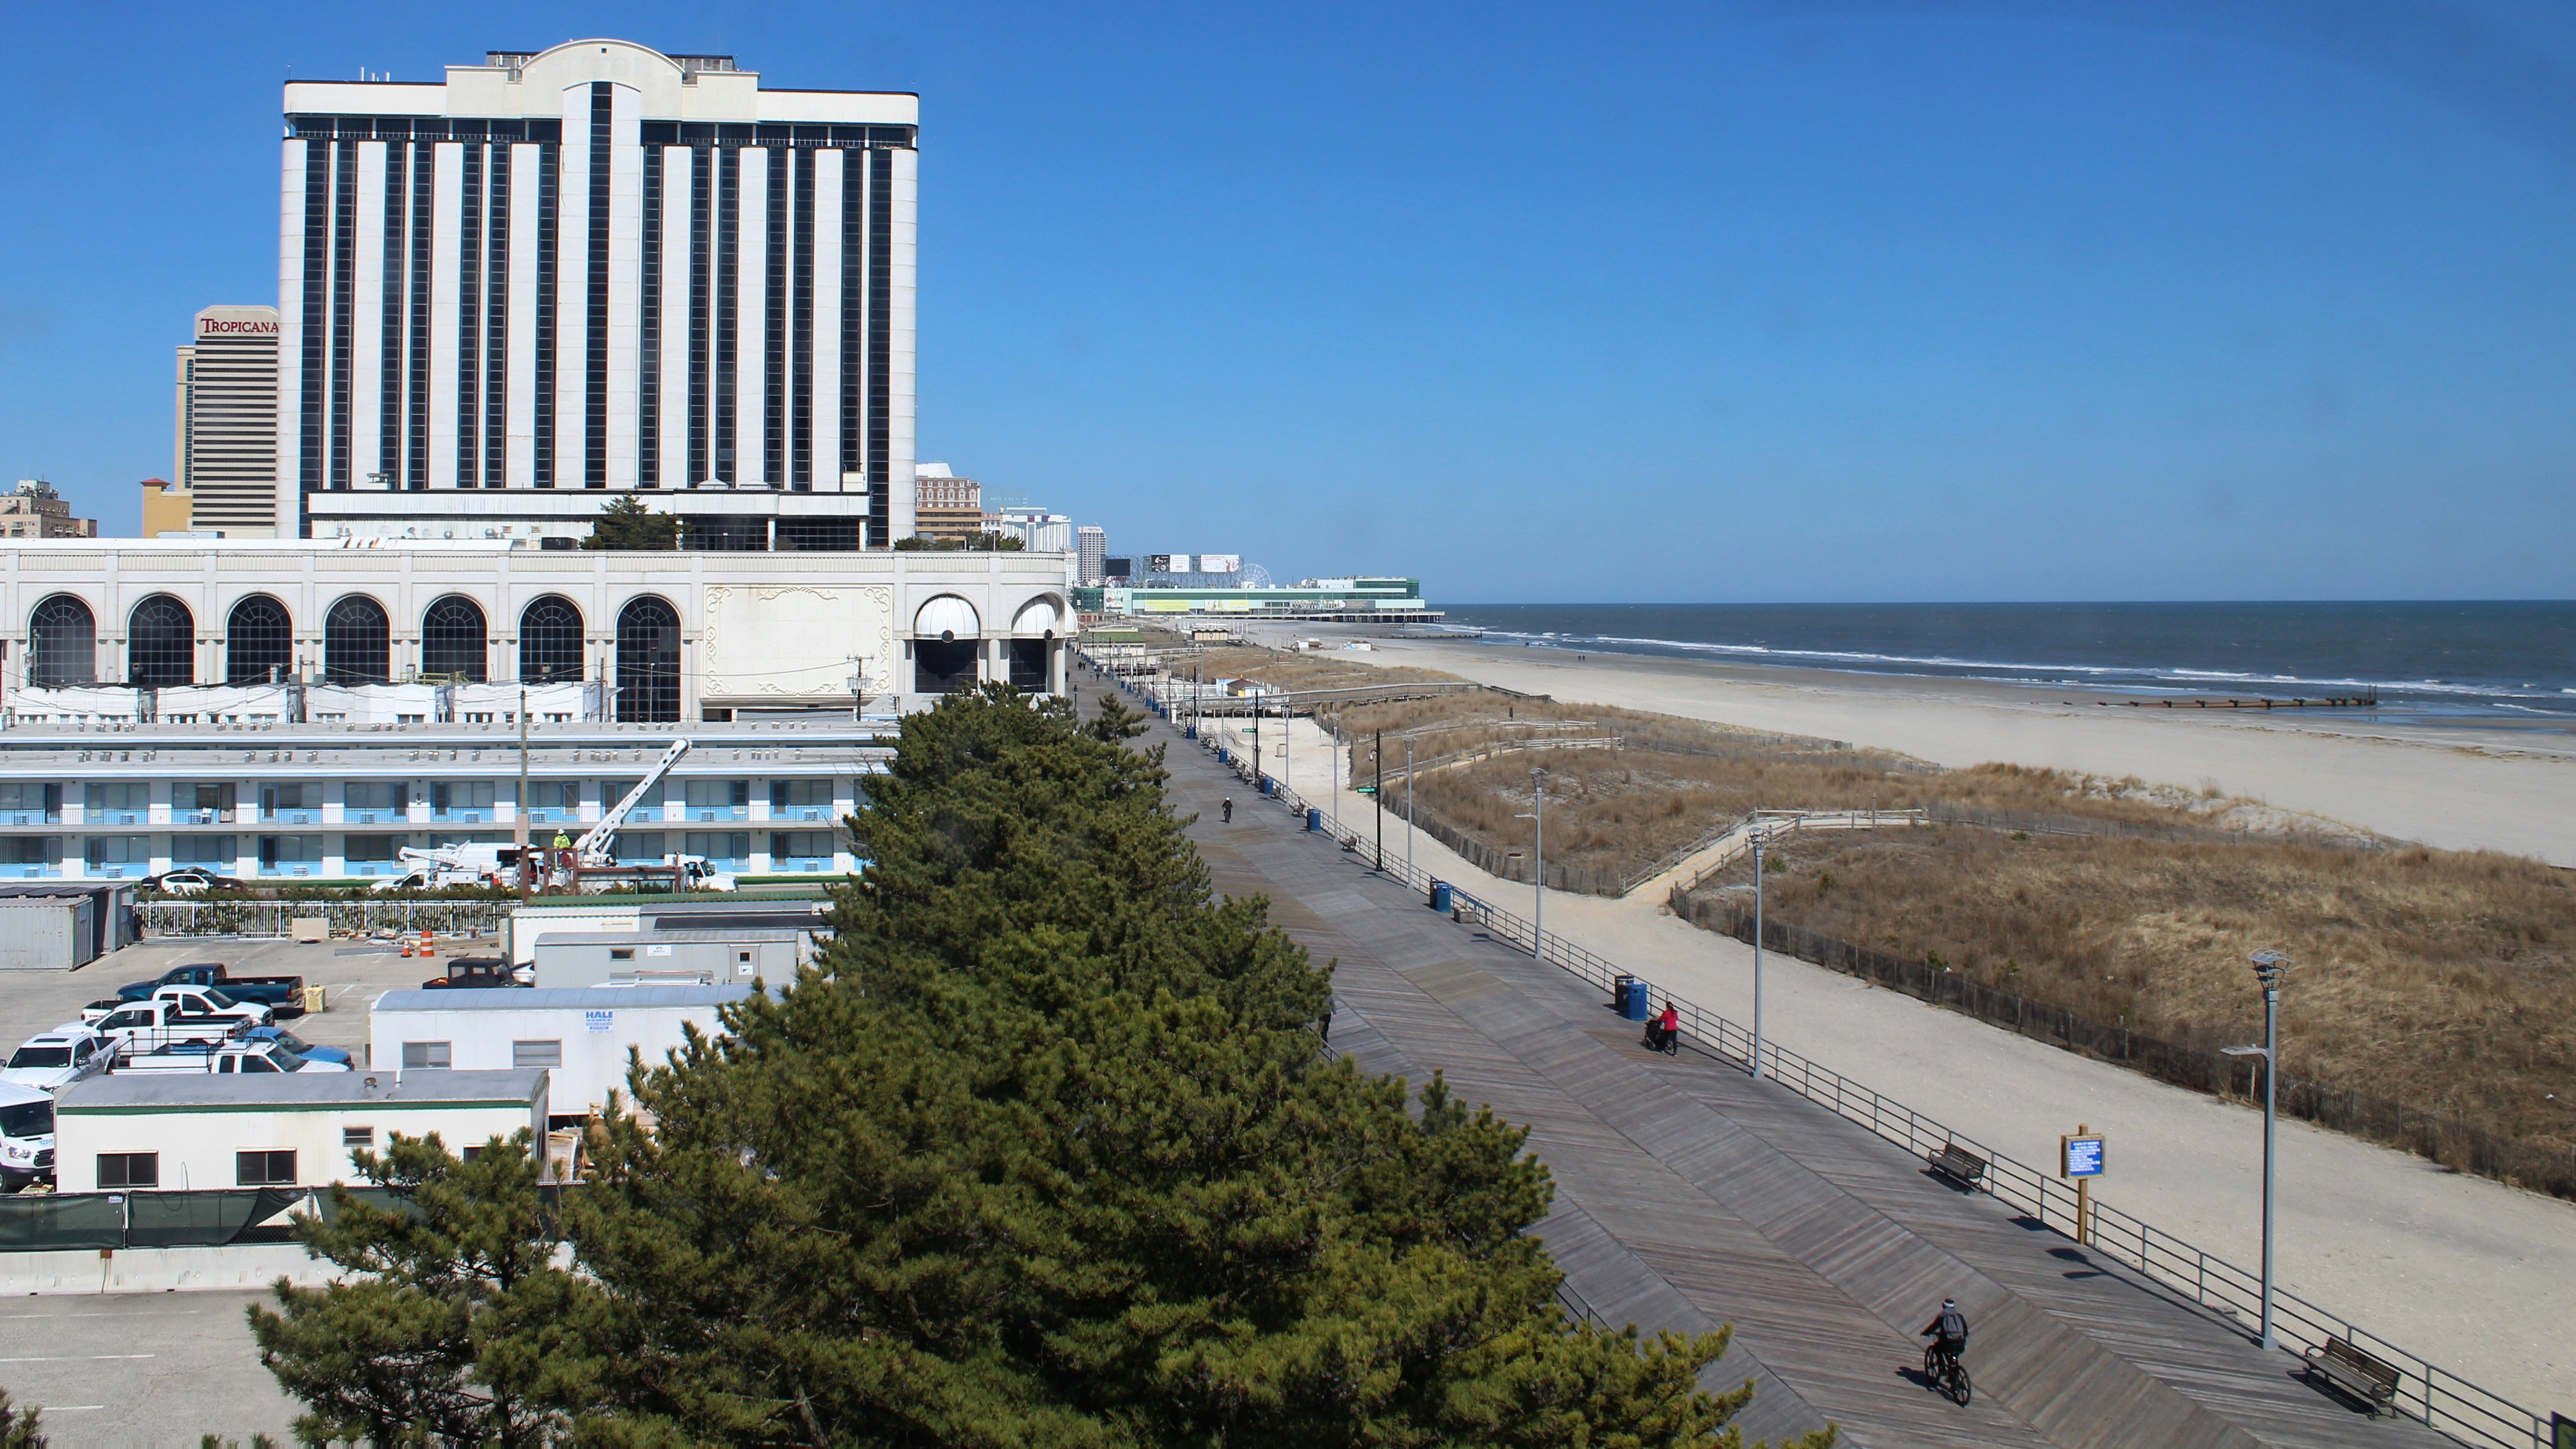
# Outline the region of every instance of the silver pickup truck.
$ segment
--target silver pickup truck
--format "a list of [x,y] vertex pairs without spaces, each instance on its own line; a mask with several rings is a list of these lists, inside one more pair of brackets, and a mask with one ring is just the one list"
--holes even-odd
[[197,1042],[176,1043],[119,1061],[117,1074],[170,1072],[200,1074],[271,1073],[306,1071],[321,1073],[349,1072],[347,1064],[301,1057],[273,1041],[209,1043]]

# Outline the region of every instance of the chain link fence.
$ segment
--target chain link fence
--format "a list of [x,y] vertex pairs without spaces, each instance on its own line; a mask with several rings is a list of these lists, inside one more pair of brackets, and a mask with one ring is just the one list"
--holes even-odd
[[145,939],[206,938],[285,939],[291,920],[323,918],[335,934],[406,935],[428,930],[445,937],[495,935],[506,921],[511,902],[482,900],[222,901],[155,901],[138,906]]

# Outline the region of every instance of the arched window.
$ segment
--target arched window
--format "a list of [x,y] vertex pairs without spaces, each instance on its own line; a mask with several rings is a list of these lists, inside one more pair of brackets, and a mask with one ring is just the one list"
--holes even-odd
[[166,594],[155,594],[137,604],[129,617],[127,682],[138,688],[180,687],[194,684],[194,623],[191,611],[180,601]]
[[96,683],[96,633],[93,613],[81,600],[67,595],[56,595],[43,600],[31,614],[28,683],[34,687],[86,686]]
[[349,595],[334,603],[326,617],[324,633],[324,681],[333,685],[381,684],[391,682],[389,620],[383,607],[365,595]]
[[424,616],[422,631],[422,673],[456,677],[466,682],[481,683],[487,680],[486,619],[480,607],[470,599],[451,594],[434,601]]
[[237,602],[227,616],[225,682],[231,685],[285,682],[293,670],[292,631],[289,613],[279,601],[267,595],[250,595]]
[[581,680],[584,676],[583,619],[577,607],[560,596],[546,595],[530,603],[522,613],[519,629],[519,678],[521,682],[535,684]]
[[680,718],[679,622],[671,605],[657,596],[639,596],[627,604],[619,615],[617,631],[616,719],[621,722],[673,722]]

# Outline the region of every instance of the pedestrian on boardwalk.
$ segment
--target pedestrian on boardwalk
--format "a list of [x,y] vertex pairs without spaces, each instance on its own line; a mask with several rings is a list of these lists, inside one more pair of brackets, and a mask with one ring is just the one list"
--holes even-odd
[[1230,824],[1234,806],[1231,796],[1223,798],[1221,805],[1221,817],[1222,823]]

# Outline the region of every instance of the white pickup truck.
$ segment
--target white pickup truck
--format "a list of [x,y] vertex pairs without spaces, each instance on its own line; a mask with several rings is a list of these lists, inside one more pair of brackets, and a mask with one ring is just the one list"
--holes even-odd
[[83,1021],[101,1021],[124,1006],[166,1004],[182,1018],[232,1022],[245,1026],[274,1025],[274,1010],[266,1003],[237,999],[214,987],[175,984],[157,988],[144,1002],[129,1002],[114,997],[92,1003],[82,1011]]
[[83,1022],[98,1034],[114,1041],[120,1054],[129,1057],[181,1042],[220,1042],[236,1038],[249,1029],[250,1023],[240,1018],[184,1014],[175,1002],[161,999],[135,1003],[116,1003],[114,1011],[102,1011],[95,1007],[83,1010]]
[[272,1041],[229,1041],[217,1043],[193,1042],[174,1043],[149,1052],[125,1057],[115,1069],[120,1074],[169,1072],[199,1074],[272,1073],[303,1071],[330,1073],[350,1071],[348,1064],[302,1057]]

